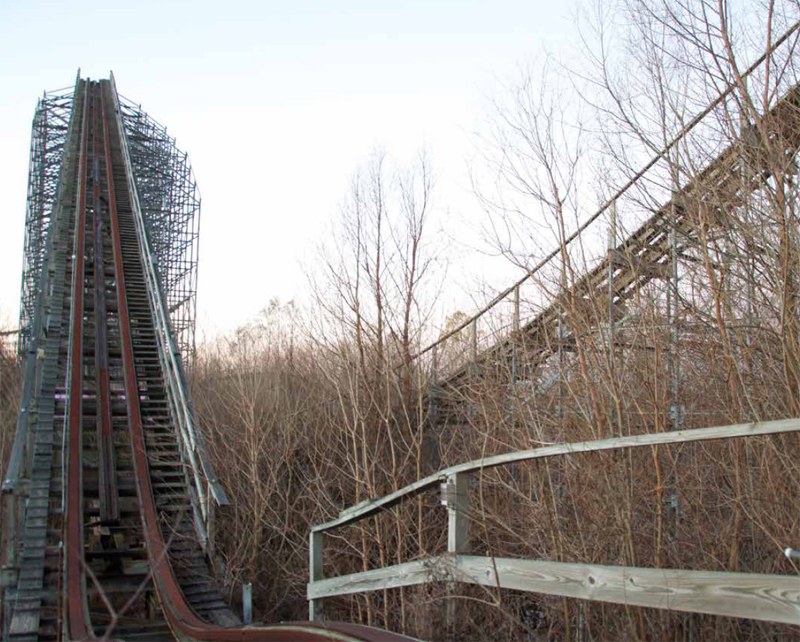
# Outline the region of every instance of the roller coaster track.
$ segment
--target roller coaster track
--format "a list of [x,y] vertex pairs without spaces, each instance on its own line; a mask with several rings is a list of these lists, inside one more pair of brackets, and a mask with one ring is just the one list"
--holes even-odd
[[[442,399],[460,399],[459,389],[478,372],[508,373],[513,359],[522,352],[527,368],[534,369],[552,356],[560,345],[570,347],[576,341],[568,326],[593,327],[616,322],[626,314],[625,304],[654,279],[670,279],[671,261],[671,234],[677,239],[675,250],[682,259],[689,259],[685,252],[701,242],[699,227],[704,227],[710,233],[726,224],[726,212],[741,205],[770,178],[770,171],[757,142],[744,148],[740,139],[727,147],[659,207],[636,229],[584,274],[578,276],[534,316],[505,338],[495,342],[482,352],[462,360],[438,379]],[[761,118],[773,153],[780,151],[786,164],[787,175],[797,173],[795,157],[800,147],[800,85],[795,85]],[[467,327],[513,293],[524,281],[535,278],[540,269],[562,259],[561,249],[557,249],[521,280],[495,298],[489,305],[417,355],[430,351],[449,337]],[[566,243],[579,239],[580,233],[614,203],[635,181],[631,181],[579,229]]]
[[17,432],[10,471],[4,483],[4,523],[20,525],[20,538],[6,537],[4,638],[14,642],[109,639],[120,640],[404,640],[408,638],[372,628],[344,623],[298,622],[246,627],[223,599],[206,530],[213,500],[224,504],[224,497],[190,422],[190,407],[145,233],[114,81],[77,80],[56,214],[50,236],[32,347],[26,365],[25,395],[32,400]]
[[[76,81],[58,189],[25,364],[22,408],[7,475],[3,482],[3,638],[13,642],[108,639],[123,640],[386,640],[409,639],[386,631],[346,623],[298,622],[258,626],[244,625],[225,600],[218,580],[211,531],[215,506],[227,501],[193,425],[190,401],[164,295],[145,226],[114,79]],[[712,220],[719,209],[743,202],[770,175],[765,165],[748,161],[752,182],[743,181],[742,147],[734,142],[595,266],[514,333],[440,378],[439,386],[456,392],[477,369],[506,368],[522,345],[526,362],[534,367],[550,358],[559,342],[570,341],[559,326],[564,314],[596,314],[597,301],[611,299],[609,307],[620,307],[653,279],[664,278],[670,259],[670,235],[696,236],[699,211]],[[762,118],[773,145],[793,161],[800,144],[800,87],[794,87]],[[471,321],[509,294],[509,289]]]

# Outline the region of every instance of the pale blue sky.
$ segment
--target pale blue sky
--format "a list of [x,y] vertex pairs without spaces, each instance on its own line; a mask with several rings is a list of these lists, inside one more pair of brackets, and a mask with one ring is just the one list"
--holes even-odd
[[470,149],[469,132],[477,127],[495,77],[511,75],[519,64],[550,51],[558,53],[576,39],[573,2],[492,0],[428,1],[349,0],[128,2],[1,0],[0,13],[0,314],[16,318],[21,258],[30,122],[40,92],[72,84],[79,66],[84,76],[105,77],[113,69],[121,93],[139,103],[178,139],[178,145],[190,154],[203,198],[199,313],[206,326],[227,329],[245,321],[275,296],[291,299],[303,285],[298,259],[307,255],[347,190],[349,177],[377,143],[402,162],[424,144],[432,155],[439,176],[437,202],[440,208],[461,212],[475,206],[466,191],[465,161]]

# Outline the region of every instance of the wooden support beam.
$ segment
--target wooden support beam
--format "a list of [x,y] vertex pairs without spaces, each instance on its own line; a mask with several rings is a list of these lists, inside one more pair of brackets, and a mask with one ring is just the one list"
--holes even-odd
[[310,604],[328,597],[417,585],[438,580],[441,573],[441,580],[453,579],[445,575],[450,566],[443,563],[440,558],[431,558],[396,565],[389,567],[364,572],[324,579],[319,581],[310,582],[307,586],[307,598]]
[[458,580],[488,586],[636,606],[732,617],[740,617],[799,625],[800,621],[800,578],[796,576],[644,568],[468,556],[459,556],[455,575]]
[[466,583],[604,602],[677,611],[746,618],[800,625],[800,578],[793,576],[628,567],[458,555],[425,559],[376,570],[328,579],[308,584],[307,595],[310,600],[333,596],[386,589],[438,581],[458,581]]
[[617,250],[612,251],[612,263],[614,267],[629,271],[637,275],[644,275],[653,278],[664,279],[669,276],[669,268],[668,264],[660,263],[654,260],[649,260],[649,258],[643,258],[638,255],[628,252]]

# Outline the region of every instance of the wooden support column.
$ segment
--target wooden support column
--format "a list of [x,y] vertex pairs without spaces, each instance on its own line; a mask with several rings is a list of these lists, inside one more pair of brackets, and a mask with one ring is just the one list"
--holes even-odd
[[[312,583],[323,579],[323,557],[324,533],[312,531],[310,535],[309,550],[309,578]],[[316,599],[309,599],[309,621],[317,621],[323,619],[323,601],[320,597]]]
[[607,309],[609,329],[609,338],[608,353],[610,373],[613,380],[614,370],[615,338],[614,315],[614,295],[615,297],[613,277],[615,270],[615,266],[614,257],[616,252],[617,236],[617,216],[616,201],[613,201],[610,208],[610,223],[608,243],[608,272],[607,276],[608,284],[608,294]]
[[252,582],[243,584],[242,589],[243,611],[243,624],[247,625],[252,624]]
[[469,503],[468,493],[470,477],[469,473],[456,473],[448,475],[446,486],[446,497],[443,497],[443,502],[448,508],[448,553],[462,553],[466,551],[469,540],[469,521],[467,514]]
[[[456,473],[448,475],[446,482],[442,486],[442,504],[446,506],[448,513],[448,553],[452,555],[463,554],[467,550],[469,542],[469,519],[467,514],[469,503],[468,493],[469,489],[470,477],[469,473]],[[451,597],[446,600],[446,621],[448,628],[453,629],[457,618],[457,601]],[[448,583],[448,593],[452,593],[455,589],[455,583]]]
[[477,327],[478,319],[476,318],[471,325],[471,358],[474,364],[477,360],[478,353],[477,346]]
[[514,289],[514,303],[513,324],[512,353],[511,376],[512,383],[516,383],[518,379],[518,344],[520,337],[518,336],[520,328],[520,288],[518,284]]

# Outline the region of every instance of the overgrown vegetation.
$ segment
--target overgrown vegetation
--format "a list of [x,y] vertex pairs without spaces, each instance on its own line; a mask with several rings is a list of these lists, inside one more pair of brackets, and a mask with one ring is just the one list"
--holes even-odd
[[[428,318],[437,285],[425,229],[433,183],[424,162],[401,180],[387,178],[382,155],[376,157],[356,176],[334,236],[322,249],[312,280],[317,298],[305,310],[275,303],[258,320],[202,352],[194,376],[194,398],[218,468],[234,500],[231,515],[220,522],[219,543],[233,581],[254,581],[262,618],[304,618],[309,528],[362,500],[386,494],[448,464],[542,444],[795,416],[800,413],[800,342],[796,159],[797,131],[776,126],[767,113],[798,79],[794,41],[745,79],[744,70],[799,16],[796,2],[769,2],[741,16],[723,2],[629,1],[587,17],[580,74],[548,62],[541,77],[528,74],[495,103],[494,124],[478,142],[485,164],[475,170],[475,190],[488,215],[487,240],[526,270],[554,246],[562,252],[532,277],[520,301],[524,321],[559,300],[560,332],[517,339],[515,360],[481,365],[447,391],[431,388],[435,376],[468,358],[472,342],[467,328],[421,359],[408,358],[438,334]],[[483,473],[473,491],[471,550],[481,554],[604,564],[794,574],[799,570],[780,554],[800,533],[798,435],[567,457]],[[329,601],[326,613],[428,638],[536,640],[685,639],[789,640],[799,634],[791,627],[709,616],[693,616],[503,591],[464,588],[457,628],[446,630],[441,587],[392,590]],[[669,200],[673,190],[696,185],[673,210],[665,253],[627,267],[641,283],[623,297],[591,298],[580,279],[607,251],[611,209],[574,244],[567,237],[590,213],[730,84],[733,92],[616,203],[613,248]],[[344,574],[428,556],[445,550],[444,510],[428,495],[335,534],[326,552],[326,574]],[[481,317],[486,346],[509,320],[509,303]],[[723,167],[724,180],[700,173],[730,144],[745,162]]]
[[[532,318],[558,297],[562,329],[556,336],[518,337],[515,363],[484,364],[443,396],[432,385],[432,357],[408,359],[436,334],[427,316],[437,284],[424,280],[434,257],[426,253],[425,225],[432,184],[425,163],[399,181],[387,178],[379,155],[356,177],[334,238],[320,253],[322,267],[314,273],[316,299],[305,312],[274,303],[262,318],[201,354],[193,383],[198,410],[223,478],[233,497],[232,514],[220,523],[219,545],[234,581],[254,581],[264,618],[303,618],[309,527],[366,498],[381,496],[447,464],[547,443],[795,416],[800,412],[796,161],[797,131],[778,128],[767,115],[781,94],[798,80],[792,44],[745,80],[745,63],[767,49],[797,15],[797,3],[769,3],[736,21],[725,3],[631,2],[615,13],[595,13],[585,39],[590,52],[580,78],[548,63],[543,78],[525,77],[496,106],[494,126],[479,143],[492,178],[487,185],[476,171],[475,189],[489,216],[488,239],[525,270],[555,244],[560,255],[537,273],[522,300],[523,318]],[[481,554],[604,564],[793,574],[798,570],[780,554],[800,530],[797,435],[625,452],[581,455],[484,473],[473,491],[471,549]],[[403,589],[330,601],[327,613],[429,638],[482,639],[491,630],[493,639],[791,639],[798,631],[784,626],[466,588],[457,628],[445,630],[441,588]],[[672,190],[699,183],[674,212],[666,254],[627,267],[638,278],[653,269],[662,271],[624,297],[590,298],[580,279],[605,252],[608,216],[573,244],[566,239],[592,207],[677,134],[706,103],[730,84],[734,92],[615,205],[614,246],[669,200]],[[328,549],[326,573],[349,573],[428,556],[445,549],[444,512],[431,495],[336,534]],[[471,352],[467,329],[438,347],[438,374]],[[729,144],[746,160],[722,181],[700,173]],[[508,323],[508,305],[481,318],[489,333]]]
[[[514,357],[467,366],[457,384],[441,389],[441,378],[469,361],[474,344],[486,347],[509,332],[512,298],[481,316],[482,339],[466,328],[419,358],[420,349],[469,318],[456,311],[442,329],[432,320],[442,276],[430,228],[434,180],[424,154],[407,170],[392,171],[383,153],[375,153],[356,174],[334,227],[309,274],[314,299],[301,306],[273,301],[258,318],[231,335],[201,347],[192,374],[193,400],[217,471],[232,502],[218,520],[217,542],[233,592],[244,582],[254,582],[257,619],[305,619],[309,530],[348,506],[392,492],[446,465],[545,444],[800,416],[800,271],[797,154],[800,138],[800,100],[781,126],[769,115],[782,95],[799,81],[795,36],[747,78],[743,71],[800,17],[800,4],[791,0],[732,6],[711,0],[625,0],[612,9],[603,3],[584,21],[585,51],[575,70],[551,62],[513,82],[495,103],[492,124],[477,143],[483,163],[474,168],[474,191],[486,214],[486,242],[528,271],[555,246],[561,250],[525,283],[520,304],[523,322],[555,308],[557,332],[513,333]],[[629,566],[798,574],[800,567],[780,554],[785,546],[800,546],[800,434],[577,455],[484,472],[471,490],[471,548],[476,554]],[[366,623],[433,640],[791,640],[800,636],[799,628],[738,619],[676,613],[472,587],[458,589],[458,625],[447,629],[444,618],[445,584],[330,599],[327,616]],[[445,511],[432,493],[331,535],[326,553],[326,574],[344,574],[437,555],[446,548]],[[616,255],[612,275],[626,270],[632,277],[624,292],[612,289],[602,297],[583,285],[582,277],[681,189],[686,195],[667,212],[662,254]],[[16,368],[10,348],[0,341],[0,459],[4,460],[16,410]],[[567,242],[573,231],[657,152],[666,148],[662,158],[576,241]],[[668,145],[711,100],[730,86],[734,90],[676,145]],[[703,170],[729,146],[735,159],[711,176]]]

